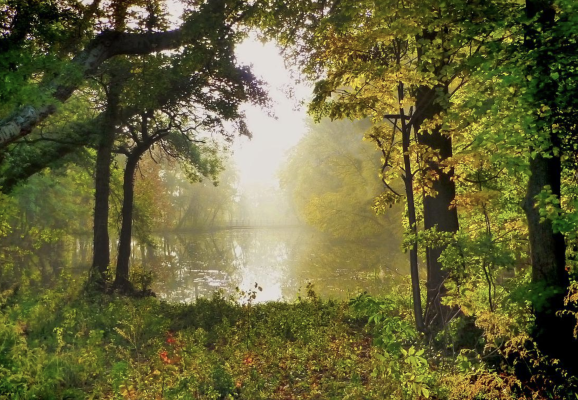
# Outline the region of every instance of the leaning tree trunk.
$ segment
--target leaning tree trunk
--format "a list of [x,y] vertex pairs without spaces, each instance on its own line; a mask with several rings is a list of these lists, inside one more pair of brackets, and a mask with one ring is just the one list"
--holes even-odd
[[124,173],[123,189],[122,222],[121,230],[119,240],[118,256],[115,280],[113,287],[122,292],[129,293],[133,291],[133,287],[129,279],[129,266],[131,250],[132,228],[132,220],[134,201],[134,185],[136,168],[142,153],[138,152],[130,155],[127,160]]
[[[443,111],[442,106],[434,102],[436,90],[448,90],[444,87],[431,87],[422,86],[417,90],[416,104],[423,108],[415,110],[419,113],[415,120],[414,131],[418,133],[418,142],[437,152],[439,160],[426,160],[426,173],[431,172],[436,178],[432,183],[433,195],[424,194],[424,230],[436,228],[438,232],[457,232],[459,228],[457,210],[454,204],[456,190],[453,178],[453,168],[446,172],[443,168],[443,162],[452,156],[452,141],[450,137],[442,133],[439,126],[430,132],[420,131],[421,126],[425,120],[434,117]],[[439,258],[446,246],[428,247],[426,251],[427,277],[427,290],[426,325],[431,332],[435,332],[444,327],[456,311],[443,305],[441,301],[446,291],[444,284],[449,274],[443,269]]]
[[[403,108],[400,111],[402,130],[402,141],[405,176],[403,178],[405,186],[407,205],[407,213],[410,230],[413,236],[412,240],[413,242],[410,249],[410,271],[412,286],[412,294],[416,327],[419,332],[425,332],[425,326],[423,318],[423,312],[421,300],[418,261],[417,228],[417,222],[415,206],[413,182],[413,176],[409,152],[410,142],[411,126],[406,126],[405,121],[405,116]],[[400,89],[400,99],[403,94],[403,88]]]
[[[73,71],[71,75],[64,74],[56,76],[47,86],[51,100],[40,106],[30,104],[22,107],[10,114],[10,116],[0,121],[0,151],[19,138],[28,135],[39,124],[58,110],[54,103],[61,103],[67,101],[78,87],[82,81],[79,77],[91,77],[105,61],[113,57],[121,55],[144,55],[177,48],[183,45],[183,28],[171,31],[163,32],[135,33],[124,33],[106,30],[98,35],[79,53],[70,62],[70,67],[67,71]],[[198,20],[202,20],[203,16],[199,15]]]

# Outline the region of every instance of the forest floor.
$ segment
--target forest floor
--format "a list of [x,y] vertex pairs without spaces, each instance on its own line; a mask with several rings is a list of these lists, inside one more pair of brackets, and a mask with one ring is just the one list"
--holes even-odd
[[47,291],[40,295],[21,294],[0,296],[0,399],[374,399],[516,399],[514,377],[503,373],[498,374],[471,363],[467,357],[451,359],[420,346],[420,339],[412,326],[411,308],[403,302],[386,298],[379,300],[363,295],[349,302],[323,301],[311,291],[294,303],[273,302],[254,304],[256,290],[240,294],[236,300],[217,295],[212,299],[200,299],[194,304],[169,304],[152,297],[139,299],[87,293],[69,286],[65,289]]

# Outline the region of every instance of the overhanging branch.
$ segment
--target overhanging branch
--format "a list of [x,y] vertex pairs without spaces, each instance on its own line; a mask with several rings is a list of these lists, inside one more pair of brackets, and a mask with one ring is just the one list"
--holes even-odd
[[182,44],[183,34],[181,28],[174,31],[146,33],[128,33],[109,31],[105,31],[92,40],[85,49],[72,59],[74,74],[80,73],[81,79],[68,75],[61,75],[46,85],[45,89],[52,94],[51,102],[37,107],[30,105],[22,107],[0,122],[0,149],[4,148],[19,138],[25,136],[31,132],[34,127],[51,115],[55,113],[57,109],[56,104],[65,102],[80,85],[83,79],[95,73],[99,66],[108,59],[118,55],[142,55],[160,51],[178,48]]

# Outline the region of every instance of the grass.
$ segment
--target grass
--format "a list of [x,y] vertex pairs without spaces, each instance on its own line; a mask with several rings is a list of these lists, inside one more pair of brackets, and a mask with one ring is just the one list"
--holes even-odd
[[0,399],[341,399],[508,399],[521,398],[520,384],[512,374],[494,370],[462,354],[456,361],[427,346],[413,328],[410,305],[405,296],[377,299],[362,295],[349,302],[323,301],[309,288],[307,295],[292,304],[277,302],[254,304],[256,292],[240,293],[241,302],[218,295],[211,299],[200,299],[193,304],[170,304],[154,298],[137,299],[81,292],[80,286],[69,283],[66,287],[37,294],[0,295]]

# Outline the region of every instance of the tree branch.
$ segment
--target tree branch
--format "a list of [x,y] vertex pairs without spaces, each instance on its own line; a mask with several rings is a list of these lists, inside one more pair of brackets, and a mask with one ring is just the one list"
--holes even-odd
[[[0,122],[0,149],[4,148],[17,139],[30,133],[34,127],[57,111],[57,103],[65,102],[80,85],[82,80],[95,73],[101,64],[108,59],[118,55],[143,55],[165,50],[178,48],[182,44],[183,34],[181,28],[174,31],[146,33],[128,33],[109,31],[104,31],[89,43],[87,47],[70,61],[76,72],[59,76],[46,85],[45,89],[52,94],[52,102],[38,107],[28,105],[21,108]],[[79,72],[82,79],[73,77]]]

